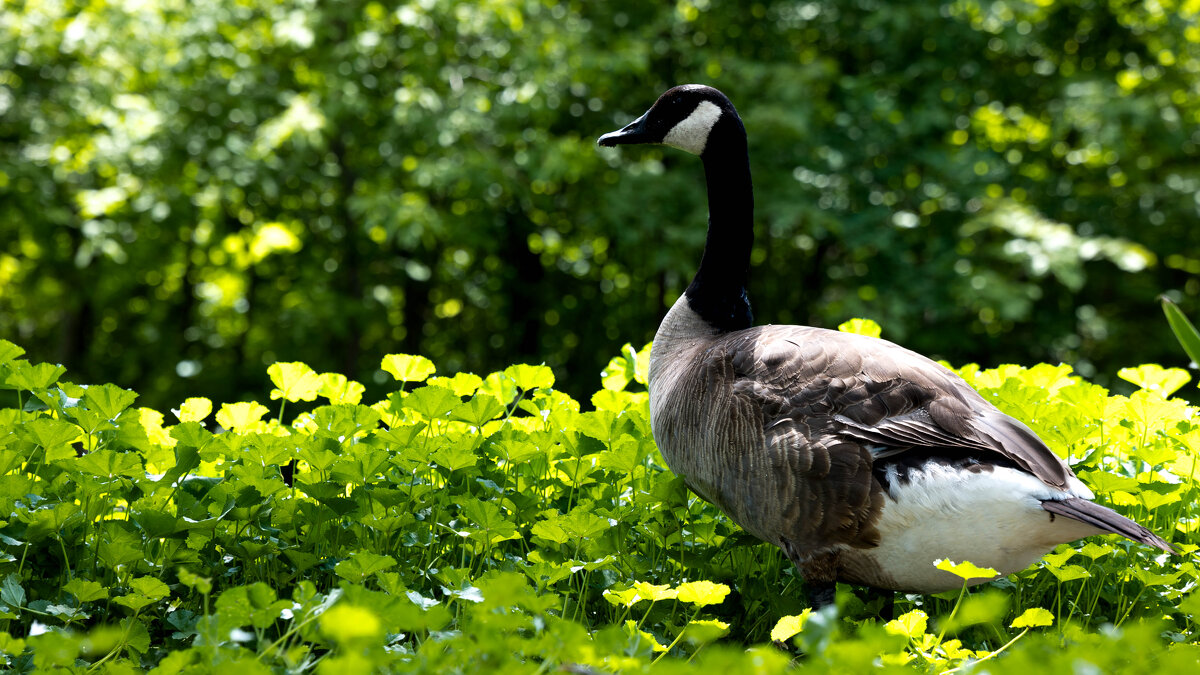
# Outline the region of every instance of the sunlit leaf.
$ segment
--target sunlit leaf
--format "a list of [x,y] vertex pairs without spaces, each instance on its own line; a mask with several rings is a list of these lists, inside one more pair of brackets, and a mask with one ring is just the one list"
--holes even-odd
[[801,632],[812,611],[812,608],[806,608],[798,615],[791,615],[782,617],[776,624],[772,630],[770,636],[772,641],[777,642],[784,642]]
[[681,601],[703,606],[722,603],[731,590],[727,585],[715,583],[704,580],[680,584],[677,589],[677,598]]
[[974,579],[989,579],[1000,575],[997,570],[990,568],[982,568],[969,561],[964,561],[959,563],[955,563],[947,559],[940,559],[934,562],[937,569],[949,572],[967,581]]
[[928,621],[928,615],[920,609],[910,611],[891,621],[885,625],[885,630],[889,633],[915,639],[919,638],[926,632]]
[[853,318],[838,325],[837,329],[842,332],[856,334],[874,338],[880,338],[882,331],[882,327],[876,322],[870,319]]
[[381,368],[403,383],[414,382],[421,382],[437,371],[431,360],[419,355],[395,354],[389,354],[382,359]]
[[1027,609],[1009,625],[1013,628],[1023,628],[1049,626],[1054,624],[1054,616],[1049,610],[1038,607]]
[[271,365],[267,371],[273,384],[277,387],[269,393],[272,400],[284,399],[290,402],[307,401],[315,401],[322,384],[321,377],[307,365],[299,362],[277,363]]

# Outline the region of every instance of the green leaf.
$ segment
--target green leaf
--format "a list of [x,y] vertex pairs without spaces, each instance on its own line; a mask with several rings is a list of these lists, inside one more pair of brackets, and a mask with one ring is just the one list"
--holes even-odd
[[544,365],[538,365],[516,364],[505,369],[504,374],[512,380],[519,389],[526,391],[539,388],[549,388],[553,386],[555,379],[553,373],[550,368]]
[[681,601],[703,606],[722,603],[731,590],[726,584],[719,584],[704,580],[681,584],[677,589],[677,598]]
[[940,559],[935,561],[935,567],[940,570],[946,571],[958,576],[966,581],[973,579],[990,579],[1000,575],[997,570],[990,568],[981,568],[968,561],[964,561],[960,563],[955,563],[947,559]]
[[1156,393],[1164,397],[1168,397],[1188,382],[1191,378],[1190,374],[1185,370],[1178,368],[1164,368],[1157,364],[1146,364],[1133,368],[1123,368],[1117,372],[1119,377],[1138,386],[1139,388]]
[[478,393],[469,400],[455,407],[451,414],[451,419],[464,422],[476,427],[480,427],[504,413],[506,408],[492,394]]
[[83,473],[110,478],[118,476],[132,477],[145,475],[141,458],[137,453],[131,453],[117,452],[109,450],[92,451],[71,461],[70,467]]
[[396,566],[396,560],[389,555],[381,555],[365,550],[358,550],[351,554],[350,558],[339,562],[334,569],[335,573],[339,576],[354,583],[361,583],[368,577]]
[[322,384],[321,379],[314,370],[302,362],[290,362],[284,363],[278,362],[271,365],[267,372],[276,388],[269,393],[272,400],[283,398],[290,402],[307,401],[315,401]]
[[654,653],[659,653],[668,651],[667,647],[658,642],[656,638],[650,633],[639,628],[637,622],[628,619],[624,624],[624,628],[627,635],[637,640],[639,644],[649,647]]
[[462,397],[473,396],[483,383],[483,378],[471,373],[461,372],[451,377],[432,377],[427,380],[427,384],[435,385],[445,387],[454,391],[457,396]]
[[710,643],[728,634],[729,630],[729,624],[718,620],[693,620],[684,626],[683,638],[696,646]]
[[479,458],[470,448],[458,443],[446,443],[437,448],[429,457],[433,462],[451,471],[462,469],[475,466]]
[[908,612],[894,620],[888,622],[885,626],[885,630],[889,633],[906,637],[914,640],[919,638],[926,633],[928,622],[928,616],[924,611],[917,609]]
[[178,411],[174,411],[181,423],[194,422],[202,422],[212,411],[212,403],[210,399],[202,397],[190,397],[185,400]]
[[129,584],[132,591],[154,599],[159,599],[167,597],[170,592],[170,588],[164,583],[155,577],[144,576],[133,579]]
[[1065,582],[1080,579],[1090,578],[1091,574],[1084,568],[1078,565],[1065,565],[1060,567],[1054,566],[1046,566],[1046,569],[1050,571],[1060,582]]
[[108,596],[108,589],[95,580],[76,577],[72,579],[62,586],[63,590],[74,595],[79,602],[90,602],[107,598]]
[[135,392],[123,389],[111,384],[88,386],[83,398],[84,404],[90,409],[100,414],[104,419],[113,420],[124,410],[131,405],[138,396]]
[[216,416],[216,421],[221,427],[238,432],[242,432],[258,426],[262,417],[270,410],[255,401],[245,402],[229,403],[223,404]]
[[8,574],[0,586],[0,601],[9,606],[15,608],[24,606],[26,599],[26,592],[20,584],[20,577],[15,574]]
[[1011,623],[1010,627],[1015,628],[1023,628],[1049,626],[1053,625],[1054,620],[1054,616],[1049,610],[1038,607],[1027,609]]
[[1193,363],[1200,364],[1200,333],[1179,308],[1171,300],[1161,295],[1160,300],[1169,325],[1180,344]]
[[382,359],[381,368],[392,375],[395,379],[403,383],[414,382],[421,382],[437,371],[431,360],[419,355],[395,354],[389,354]]
[[334,404],[348,404],[355,405],[361,403],[362,396],[365,392],[365,387],[361,383],[351,380],[344,375],[337,373],[322,373],[320,377],[320,386],[317,394],[324,397]]
[[874,338],[880,338],[882,331],[881,325],[871,319],[853,318],[837,326],[837,329],[842,332],[861,335]]
[[806,608],[798,615],[790,615],[782,617],[776,624],[772,630],[770,635],[773,642],[784,642],[801,632],[812,611],[812,608]]
[[460,405],[461,400],[452,390],[439,386],[427,385],[416,389],[405,396],[403,400],[404,407],[418,412],[425,418],[431,420],[447,416],[451,411]]
[[45,389],[56,382],[66,370],[63,366],[41,363],[34,365],[24,360],[16,360],[11,363],[6,383],[19,389],[26,390],[38,390]]
[[5,364],[22,355],[25,354],[25,350],[19,346],[7,340],[0,339],[0,365]]
[[40,417],[24,424],[27,436],[30,440],[44,448],[51,448],[74,442],[80,435],[80,429],[76,425],[60,420],[47,417]]

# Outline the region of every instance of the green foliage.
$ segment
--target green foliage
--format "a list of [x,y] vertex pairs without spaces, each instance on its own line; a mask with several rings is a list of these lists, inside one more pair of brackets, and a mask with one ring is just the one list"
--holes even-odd
[[[1169,336],[1153,331],[1152,298],[1165,291],[1192,313],[1200,296],[1200,242],[1194,227],[1200,178],[1197,11],[1193,3],[1089,0],[892,2],[684,0],[660,3],[511,0],[414,2],[261,0],[98,2],[6,2],[0,33],[0,334],[22,342],[34,362],[61,363],[87,381],[118,381],[139,391],[141,404],[164,411],[191,395],[226,401],[261,398],[261,370],[277,362],[299,362],[355,380],[377,400],[392,384],[373,356],[395,350],[430,356],[444,370],[499,370],[518,361],[546,362],[560,378],[556,386],[582,400],[615,343],[648,341],[666,305],[684,289],[700,258],[705,203],[698,162],[658,148],[618,153],[596,150],[595,137],[629,121],[669,85],[697,81],[720,86],[740,106],[750,133],[758,202],[751,295],[762,322],[834,326],[849,316],[871,316],[904,345],[958,362],[1062,361],[1107,386],[1120,366],[1145,362],[1182,366]],[[44,364],[17,376],[26,391],[51,385],[58,366]]]
[[[980,392],[1042,433],[1106,502],[1168,536],[1184,555],[1174,559],[1112,536],[1061,547],[1030,569],[956,595],[898,597],[899,618],[885,623],[857,592],[842,594],[837,611],[804,609],[799,578],[777,549],[749,538],[662,467],[649,432],[644,350],[627,347],[610,362],[591,411],[557,389],[545,366],[516,365],[489,375],[430,378],[434,365],[419,357],[389,355],[399,388],[372,405],[346,402],[354,383],[290,362],[266,368],[273,396],[300,408],[286,418],[253,401],[220,404],[193,396],[180,405],[174,425],[154,410],[133,407],[136,394],[112,385],[80,386],[22,360],[19,346],[0,342],[0,471],[0,581],[0,657],[12,672],[201,672],[496,671],[710,672],[784,672],[793,656],[770,644],[796,643],[806,668],[821,672],[958,669],[988,658],[990,673],[1110,671],[1134,664],[1154,673],[1197,658],[1196,539],[1200,430],[1195,409],[1156,386],[1162,369],[1140,366],[1142,389],[1126,398],[1081,380],[1063,365],[959,370]],[[966,561],[938,563],[966,580],[993,574]],[[279,467],[295,462],[291,484],[284,481]]]

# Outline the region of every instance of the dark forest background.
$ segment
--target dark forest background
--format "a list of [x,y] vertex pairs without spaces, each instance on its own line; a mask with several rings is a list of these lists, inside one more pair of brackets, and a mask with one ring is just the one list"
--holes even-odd
[[252,0],[93,2],[6,3],[0,23],[0,335],[27,348],[31,360],[63,363],[76,381],[112,381],[141,392],[140,404],[170,407],[195,394],[227,401],[264,392],[268,363],[297,360],[375,384],[384,353],[421,353],[443,371],[489,372],[514,362],[548,363],[564,389],[582,399],[597,387],[599,371],[624,342],[643,345],[698,263],[706,209],[699,161],[662,148],[597,150],[594,139],[639,115],[670,85],[698,81],[722,88],[740,109],[749,132],[758,204],[751,293],[759,321],[834,326],[852,316],[876,319],[891,340],[954,363],[1065,362],[1099,383],[1118,386],[1117,369],[1144,362],[1187,365],[1155,302],[1165,292],[1193,316],[1200,314],[1200,23],[1198,2],[1099,0],[904,2],[567,2],[513,1],[380,3]]

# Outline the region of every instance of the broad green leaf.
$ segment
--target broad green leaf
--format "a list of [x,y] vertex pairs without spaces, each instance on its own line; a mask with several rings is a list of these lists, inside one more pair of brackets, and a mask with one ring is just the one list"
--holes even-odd
[[1168,397],[1188,382],[1192,378],[1187,371],[1180,368],[1164,368],[1157,364],[1146,364],[1133,368],[1124,368],[1118,371],[1118,376],[1122,379],[1132,383],[1145,390],[1154,392],[1164,397]]
[[436,368],[430,360],[420,355],[390,354],[382,358],[381,368],[403,383],[414,382],[421,382],[436,372]]
[[1049,610],[1039,607],[1034,607],[1026,610],[1009,625],[1013,628],[1023,628],[1049,626],[1053,625],[1054,620],[1054,616]]
[[602,595],[606,601],[613,605],[620,606],[629,607],[645,599],[639,595],[635,588],[629,588],[621,591],[605,590]]
[[853,318],[844,322],[837,327],[838,331],[861,335],[874,338],[880,338],[882,331],[881,325],[871,319]]
[[461,404],[461,400],[452,390],[438,386],[427,385],[418,388],[407,394],[403,400],[403,406],[419,413],[425,418],[431,420],[445,417],[454,409]]
[[335,573],[342,578],[355,583],[362,583],[367,577],[391,568],[396,565],[396,560],[389,555],[381,555],[365,550],[360,550],[352,553],[349,559],[339,562],[334,569]]
[[677,589],[677,598],[681,601],[703,606],[722,603],[731,590],[726,584],[719,584],[704,580],[681,584]]
[[360,404],[365,388],[361,383],[351,380],[344,375],[337,373],[322,373],[320,377],[320,386],[317,394],[324,397],[334,404]]
[[0,601],[9,606],[15,608],[24,606],[26,599],[26,592],[20,583],[21,579],[17,574],[8,574],[0,586]]
[[1174,303],[1164,296],[1160,296],[1160,300],[1169,325],[1180,344],[1193,363],[1200,364],[1200,333],[1181,310]]
[[940,559],[935,561],[935,566],[937,569],[949,572],[967,581],[974,579],[990,579],[1000,575],[997,570],[990,568],[981,568],[968,561],[964,561],[960,563],[955,563],[947,559]]
[[776,624],[771,632],[771,640],[775,642],[784,642],[801,632],[812,611],[812,608],[806,608],[798,615],[790,615],[782,617]]
[[458,443],[447,443],[438,448],[430,455],[430,459],[435,463],[451,471],[472,467],[478,462],[479,457],[470,448]]
[[504,374],[511,379],[519,389],[526,391],[538,388],[549,388],[553,386],[555,379],[553,373],[550,368],[544,365],[517,364],[504,369]]
[[83,397],[84,404],[90,409],[100,414],[104,419],[111,420],[115,418],[125,409],[130,406],[137,397],[135,392],[125,390],[111,384],[95,385],[88,387]]
[[[604,391],[622,391],[634,378],[635,360],[622,356],[613,357],[601,372],[601,383]],[[628,350],[632,354],[632,346],[628,343],[622,347],[622,355]]]
[[1050,571],[1060,582],[1065,582],[1080,579],[1090,578],[1091,574],[1084,568],[1078,565],[1065,565],[1060,567],[1056,566],[1046,566],[1046,569]]
[[156,578],[147,576],[134,578],[129,584],[132,591],[153,599],[160,599],[168,596],[170,592],[169,587],[164,583]]
[[718,620],[707,620],[699,619],[690,621],[684,628],[683,638],[695,645],[702,645],[710,643],[728,634],[729,630],[729,624]]
[[45,389],[56,382],[60,376],[66,372],[64,366],[41,363],[34,365],[25,360],[15,360],[8,367],[10,372],[6,380],[7,384],[22,390],[38,390]]
[[627,620],[624,625],[625,630],[628,635],[644,645],[649,647],[654,653],[659,653],[668,651],[667,647],[658,642],[656,638],[649,632],[639,629],[636,622],[632,620]]
[[307,365],[300,362],[278,362],[271,365],[267,371],[273,384],[277,387],[270,392],[271,400],[285,399],[290,402],[307,401],[315,401],[322,384],[320,376]]
[[87,453],[80,457],[74,459],[70,466],[76,470],[93,475],[105,477],[127,476],[131,477],[144,475],[144,470],[140,456],[135,453],[121,453],[105,449]]
[[923,611],[918,609],[910,611],[886,624],[885,629],[888,633],[899,635],[916,640],[926,633],[928,622],[928,615]]
[[270,411],[255,401],[246,402],[228,403],[223,404],[216,416],[217,423],[222,427],[240,433],[258,426],[262,417]]
[[456,406],[451,413],[451,419],[465,422],[476,427],[480,427],[504,413],[506,409],[496,397],[483,393],[478,393],[469,400]]
[[202,397],[189,397],[183,403],[178,411],[175,411],[176,416],[182,423],[193,422],[202,422],[212,411],[212,403],[210,399]]
[[451,377],[432,377],[427,380],[427,384],[435,385],[445,387],[454,391],[457,396],[464,397],[474,395],[483,383],[483,379],[477,375],[472,373],[460,372]]
[[46,417],[40,417],[25,424],[25,430],[29,439],[44,448],[51,448],[73,442],[80,437],[80,429],[75,425],[64,421]]
[[25,350],[19,346],[7,340],[0,339],[0,365],[5,364],[25,354]]
[[108,589],[95,580],[76,577],[72,579],[62,586],[63,590],[74,595],[79,602],[90,602],[107,598],[108,596]]

